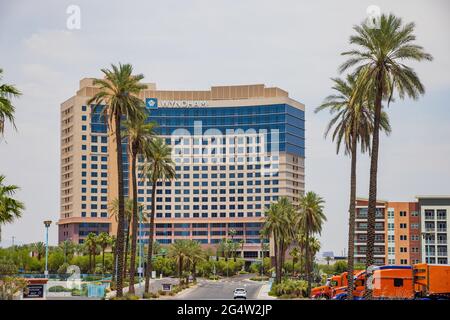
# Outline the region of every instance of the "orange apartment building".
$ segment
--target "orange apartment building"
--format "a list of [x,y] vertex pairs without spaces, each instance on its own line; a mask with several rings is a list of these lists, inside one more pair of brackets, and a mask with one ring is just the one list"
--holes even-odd
[[[419,202],[395,202],[380,200],[377,202],[375,232],[375,264],[380,265],[390,264],[403,265],[407,265],[421,262],[421,235]],[[355,256],[355,262],[364,264],[365,262],[367,235],[367,213],[368,199],[358,198],[356,204]]]

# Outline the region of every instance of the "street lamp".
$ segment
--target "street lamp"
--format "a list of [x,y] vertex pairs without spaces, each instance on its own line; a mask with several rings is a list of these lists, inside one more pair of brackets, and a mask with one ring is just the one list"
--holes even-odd
[[47,220],[43,222],[45,223],[44,224],[46,229],[46,240],[45,265],[45,269],[44,273],[46,278],[48,278],[48,230],[52,222],[53,221]]

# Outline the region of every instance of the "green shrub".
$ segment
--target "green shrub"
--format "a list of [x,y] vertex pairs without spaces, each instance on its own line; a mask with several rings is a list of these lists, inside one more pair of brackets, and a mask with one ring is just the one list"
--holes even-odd
[[283,297],[281,296],[300,297],[306,297],[307,287],[307,282],[303,280],[297,280],[285,279],[279,284],[273,284],[271,290],[269,294],[274,296]]
[[143,296],[144,299],[155,299],[159,298],[159,294],[151,292],[147,293],[144,293]]
[[70,289],[59,285],[57,286],[53,286],[48,289],[49,292],[72,292],[72,289]]
[[140,299],[139,296],[132,294],[127,294],[124,296],[126,300],[138,300]]

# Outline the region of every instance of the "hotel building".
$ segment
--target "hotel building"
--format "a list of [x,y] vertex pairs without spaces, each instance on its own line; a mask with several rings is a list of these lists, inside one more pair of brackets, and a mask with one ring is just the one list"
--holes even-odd
[[[376,235],[375,242],[375,264],[380,265],[386,264],[407,265],[425,262],[429,263],[448,264],[448,249],[449,245],[448,234],[448,214],[450,210],[450,196],[417,196],[417,201],[409,202],[377,201],[377,207],[375,231]],[[357,199],[356,207],[355,258],[355,263],[365,263],[367,222],[367,199]]]
[[[157,132],[173,149],[172,157],[176,166],[177,180],[158,182],[156,203],[155,232],[156,240],[163,244],[173,243],[177,239],[195,239],[205,246],[215,247],[223,238],[229,237],[230,229],[235,229],[234,241],[243,241],[243,256],[249,258],[259,257],[261,246],[259,232],[263,224],[265,208],[282,196],[286,196],[295,204],[304,192],[305,124],[304,105],[290,98],[287,92],[281,89],[262,85],[218,86],[202,91],[185,91],[157,90],[155,84],[147,84],[147,89],[141,91],[139,96],[145,103],[150,113],[149,120],[157,122]],[[117,197],[117,180],[114,137],[110,136],[101,108],[93,108],[86,103],[99,90],[93,84],[93,79],[86,78],[80,81],[80,88],[75,95],[61,104],[61,208],[59,224],[59,241],[69,240],[81,243],[90,232],[98,233],[104,231],[116,233],[116,222],[109,212],[111,202]],[[137,199],[148,213],[151,209],[151,183],[139,179]],[[129,156],[124,142],[123,161],[125,196],[131,196]],[[148,237],[148,224],[143,222],[141,236],[145,242]],[[142,176],[141,161],[138,165],[138,176]]]

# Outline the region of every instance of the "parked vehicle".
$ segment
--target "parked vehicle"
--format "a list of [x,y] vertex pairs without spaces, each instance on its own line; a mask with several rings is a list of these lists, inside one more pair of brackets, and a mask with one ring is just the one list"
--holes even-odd
[[373,270],[372,277],[373,297],[379,299],[450,299],[450,265],[438,265],[422,263],[411,266],[386,266],[378,267]]
[[[365,285],[366,277],[366,271],[360,271],[354,275],[354,287],[353,294],[354,300],[359,300],[363,298],[364,294]],[[348,283],[346,280],[344,285],[340,287],[333,288],[332,291],[331,298],[334,300],[345,300],[347,297],[347,292],[348,288],[347,287]]]
[[316,287],[311,290],[311,298],[316,299],[331,299],[333,295],[333,288],[343,287],[348,285],[347,272],[344,272],[344,273],[327,278],[326,284],[325,285]]

